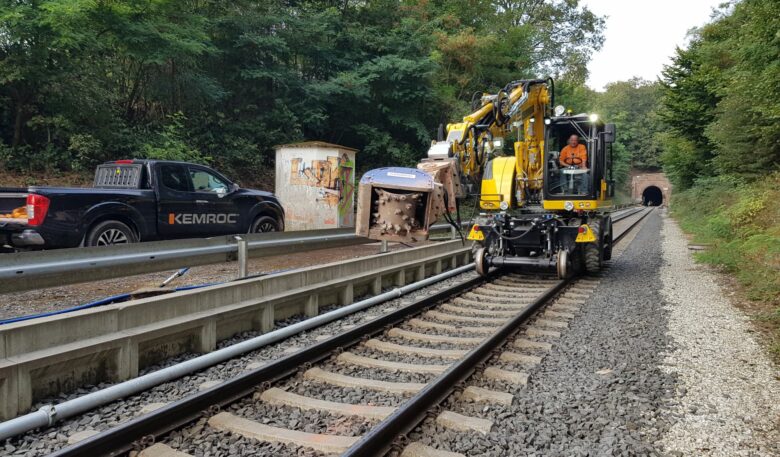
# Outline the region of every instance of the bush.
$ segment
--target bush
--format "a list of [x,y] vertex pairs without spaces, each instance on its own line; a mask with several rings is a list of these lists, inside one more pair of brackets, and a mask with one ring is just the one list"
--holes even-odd
[[205,156],[198,150],[188,145],[184,132],[184,123],[186,119],[182,113],[177,113],[169,117],[170,121],[164,128],[162,132],[158,135],[154,143],[146,143],[142,145],[142,153],[145,158],[163,160],[183,161],[203,164],[207,164],[211,162],[211,157]]

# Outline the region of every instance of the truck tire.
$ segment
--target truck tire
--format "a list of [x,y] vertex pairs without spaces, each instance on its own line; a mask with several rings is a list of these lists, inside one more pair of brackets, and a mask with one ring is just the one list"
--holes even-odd
[[611,217],[608,216],[605,220],[605,232],[603,236],[603,260],[606,261],[611,260],[612,256],[613,236],[613,230]]
[[592,231],[593,231],[597,241],[593,243],[584,243],[584,260],[585,272],[588,274],[594,274],[600,272],[602,265],[602,259],[603,245],[602,243],[600,221],[596,220],[591,220],[588,224]]
[[127,225],[121,222],[113,220],[108,220],[96,224],[90,229],[85,239],[84,246],[106,246],[122,244],[135,243],[139,241],[135,232]]
[[256,233],[279,232],[279,224],[277,220],[269,216],[258,216],[253,222],[250,227],[249,233]]

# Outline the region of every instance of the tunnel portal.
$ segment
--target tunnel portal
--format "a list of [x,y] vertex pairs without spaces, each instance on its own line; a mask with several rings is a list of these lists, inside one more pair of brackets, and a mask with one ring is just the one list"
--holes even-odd
[[663,193],[659,187],[655,186],[649,186],[645,188],[642,194],[642,203],[646,206],[661,206],[663,202]]

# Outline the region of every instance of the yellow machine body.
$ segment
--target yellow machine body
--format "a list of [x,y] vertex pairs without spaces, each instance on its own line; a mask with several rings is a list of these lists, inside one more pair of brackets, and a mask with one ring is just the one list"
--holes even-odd
[[587,224],[582,224],[579,229],[579,232],[575,240],[576,243],[594,243],[598,241],[593,231]]
[[487,210],[499,210],[501,206],[501,202],[505,202],[507,208],[511,207],[513,198],[516,172],[516,157],[498,157],[486,164],[486,170],[482,177],[479,203],[481,208]]

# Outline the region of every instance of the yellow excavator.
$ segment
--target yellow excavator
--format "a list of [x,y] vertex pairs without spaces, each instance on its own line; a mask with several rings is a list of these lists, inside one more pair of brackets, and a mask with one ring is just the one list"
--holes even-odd
[[[609,213],[614,193],[612,145],[615,138],[615,124],[605,124],[594,114],[571,114],[562,106],[554,106],[554,80],[548,78],[512,81],[495,94],[483,94],[474,104],[474,111],[459,122],[441,128],[427,155],[415,168],[390,167],[371,170],[362,177],[359,187],[356,234],[373,239],[406,242],[427,239],[429,227],[441,217],[457,226],[454,215],[459,215],[459,200],[474,195],[479,213],[473,219],[467,238],[474,241],[474,255],[477,271],[485,276],[491,267],[511,267],[553,269],[564,279],[580,272],[595,273],[612,255],[612,225]],[[579,147],[580,155],[560,156],[566,145]],[[511,144],[511,155],[504,152],[507,144]]]

